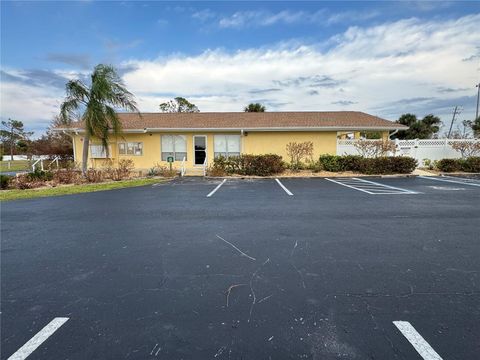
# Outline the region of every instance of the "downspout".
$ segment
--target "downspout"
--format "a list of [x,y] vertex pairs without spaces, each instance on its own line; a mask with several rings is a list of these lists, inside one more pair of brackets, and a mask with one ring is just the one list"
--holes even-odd
[[389,136],[389,140],[391,140],[391,136],[395,135],[399,130],[397,129],[393,131]]
[[240,155],[244,154],[243,153],[244,147],[244,129],[241,129],[241,144]]

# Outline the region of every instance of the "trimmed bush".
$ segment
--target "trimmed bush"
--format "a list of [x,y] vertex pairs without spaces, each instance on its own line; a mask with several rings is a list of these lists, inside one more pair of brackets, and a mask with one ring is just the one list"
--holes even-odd
[[408,157],[388,157],[366,158],[361,156],[353,155],[338,156],[334,155],[321,155],[318,162],[325,171],[336,172],[350,171],[355,172],[359,172],[365,174],[394,174],[399,173],[403,174],[412,172],[417,167],[417,162],[415,159]]
[[342,156],[332,155],[324,154],[326,155],[321,155],[319,158],[319,163],[322,168],[326,171],[333,172],[338,172],[345,171],[342,161]]
[[437,167],[440,171],[447,172],[455,172],[460,170],[460,164],[458,160],[459,159],[442,159],[437,162]]
[[286,168],[281,156],[274,154],[266,154],[264,155],[243,155],[226,158],[222,156],[215,158],[210,170],[213,173],[221,173],[222,171],[228,174],[234,174],[254,176],[268,176],[283,172]]
[[480,157],[468,157],[470,158],[462,159],[461,163],[462,171],[469,172],[480,173]]
[[437,162],[437,167],[439,171],[446,172],[455,172],[459,171],[468,172],[474,172],[472,173],[480,172],[480,157],[469,157],[464,159],[442,159]]
[[377,174],[406,174],[410,173],[415,169],[417,165],[417,161],[413,158],[407,157],[379,157],[377,158],[363,158],[360,163],[359,171],[364,174],[368,174],[372,175]]

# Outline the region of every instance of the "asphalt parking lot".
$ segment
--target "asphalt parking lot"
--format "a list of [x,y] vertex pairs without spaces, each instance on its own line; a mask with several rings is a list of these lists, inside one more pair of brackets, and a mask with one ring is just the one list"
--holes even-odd
[[416,178],[320,179],[209,180],[191,178],[145,187],[4,203],[1,208],[1,341],[1,359],[22,355],[32,359],[457,359],[478,359],[480,326],[480,181],[455,178]]

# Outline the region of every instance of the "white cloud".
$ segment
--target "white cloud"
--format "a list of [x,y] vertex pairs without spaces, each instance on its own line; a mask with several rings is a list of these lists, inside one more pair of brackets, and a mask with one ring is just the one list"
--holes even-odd
[[[453,20],[426,21],[417,19],[409,19],[367,27],[353,27],[329,40],[327,44],[287,44],[229,52],[212,48],[194,56],[173,55],[152,60],[134,59],[120,64],[126,71],[124,79],[129,90],[136,95],[141,111],[158,111],[158,104],[175,96],[185,96],[203,111],[240,111],[248,102],[257,101],[264,102],[269,110],[359,110],[393,119],[406,112],[413,111],[420,116],[431,112],[449,119],[451,107],[461,105],[465,108],[460,120],[473,118],[475,102],[475,81],[479,76],[479,59],[464,60],[478,54],[480,13]],[[60,81],[42,81],[47,75],[43,72],[27,72],[16,69],[2,69],[10,75],[1,80],[1,118],[17,118],[24,121],[30,128],[38,126],[38,122],[47,123],[57,111],[64,94],[63,89],[53,85]],[[78,71],[58,72],[54,75],[69,78],[78,76]]]
[[0,98],[1,116],[2,120],[11,118],[22,121],[29,130],[38,130],[45,129],[49,124],[55,114],[58,114],[58,109],[61,99],[58,93],[51,88],[39,87],[17,83],[8,83],[2,82],[0,89]]
[[[328,110],[355,109],[372,112],[393,119],[410,109],[410,105],[401,102],[394,106],[398,100],[416,98],[431,98],[420,111],[435,113],[449,111],[447,106],[438,107],[441,101],[455,105],[458,98],[464,98],[473,94],[474,79],[478,74],[476,61],[461,61],[478,51],[476,47],[480,40],[480,34],[477,30],[480,14],[462,17],[456,20],[427,22],[417,19],[410,19],[369,27],[351,27],[346,32],[331,39],[327,50],[315,45],[283,46],[227,52],[220,50],[208,50],[197,56],[178,56],[147,61],[143,60],[133,60],[126,64],[137,69],[124,75],[128,86],[134,93],[140,94],[140,105],[151,112],[157,110],[158,104],[174,94],[187,97],[199,106],[202,111],[238,111],[248,102],[258,100],[265,102],[270,110]],[[466,117],[470,116],[472,105],[464,104]],[[441,92],[438,88],[451,88],[459,91]],[[439,115],[449,116],[447,112]]]
[[[234,28],[255,27],[270,26],[278,24],[293,24],[304,23],[317,24],[323,26],[327,26],[338,23],[349,22],[355,21],[356,22],[371,19],[379,15],[378,11],[348,11],[335,13],[331,13],[324,9],[313,12],[284,10],[274,13],[267,11],[240,11],[228,16],[219,17],[218,24],[219,28]],[[215,16],[211,13],[209,19]]]

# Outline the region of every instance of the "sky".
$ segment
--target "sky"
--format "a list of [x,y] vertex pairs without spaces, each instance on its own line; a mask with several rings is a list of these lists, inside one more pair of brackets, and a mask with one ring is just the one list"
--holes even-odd
[[88,84],[91,71],[97,63],[114,64],[128,89],[135,95],[140,111],[159,112],[159,104],[177,96],[186,97],[203,111],[241,111],[249,102],[261,102],[271,111],[362,111],[394,120],[407,111],[421,117],[432,112],[448,124],[456,104],[462,108],[458,121],[474,118],[476,103],[476,86],[480,81],[480,1],[460,2],[456,1],[308,2],[223,2],[85,1],[45,2],[1,1],[0,120],[12,119],[21,120],[37,137],[47,128],[65,96],[65,82],[77,78]]

